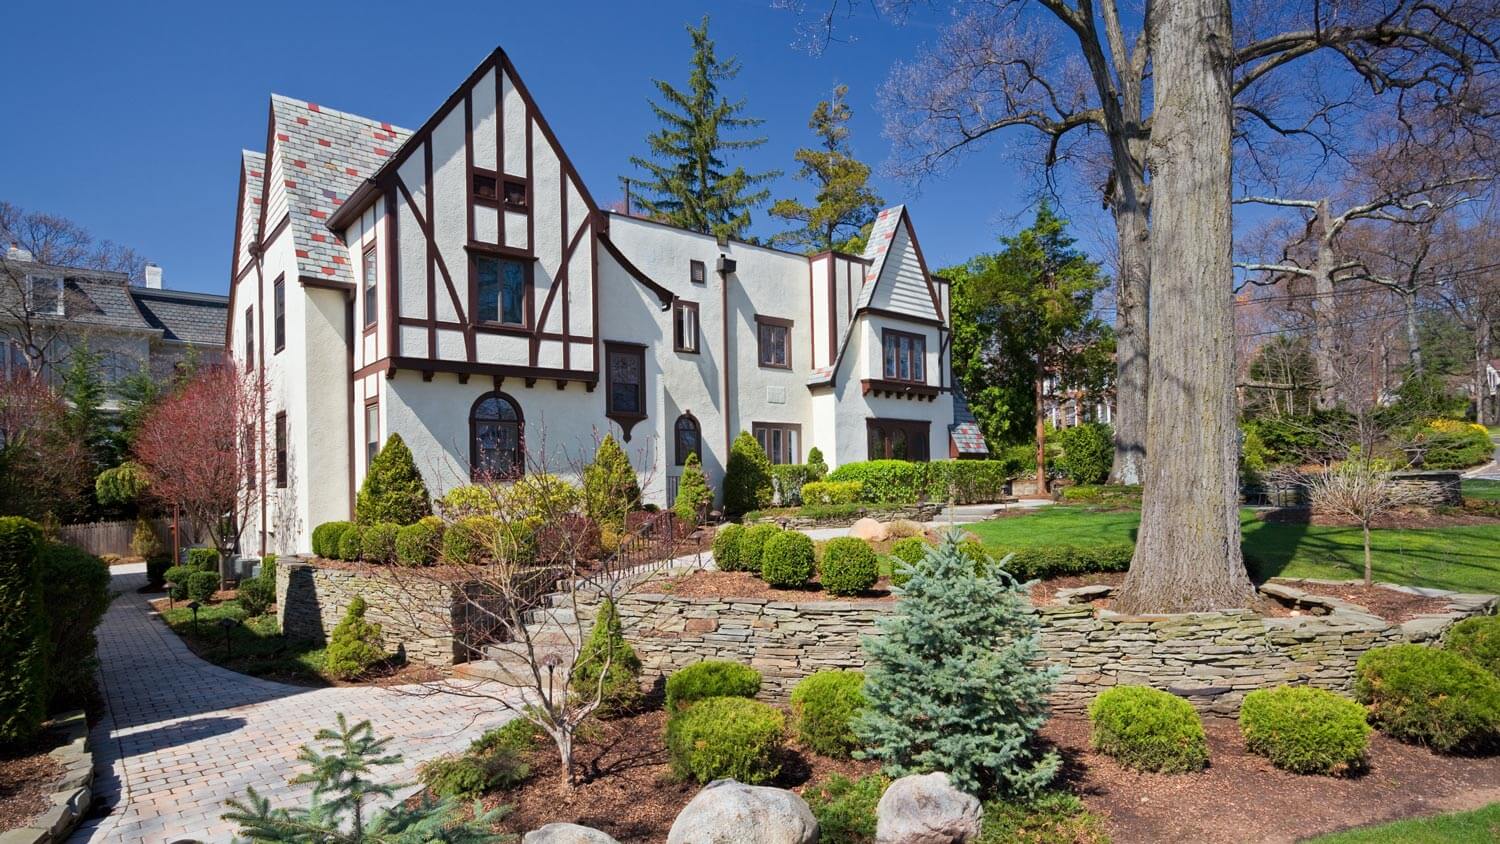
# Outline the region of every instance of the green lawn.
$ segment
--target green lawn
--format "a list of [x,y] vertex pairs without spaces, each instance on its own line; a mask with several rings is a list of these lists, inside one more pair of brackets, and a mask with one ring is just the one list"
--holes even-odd
[[[1376,530],[1372,536],[1376,579],[1413,585],[1471,591],[1500,592],[1500,524],[1411,530]],[[1260,522],[1248,510],[1242,511],[1243,548],[1254,578],[1258,581],[1274,576],[1346,579],[1362,576],[1363,562],[1360,529]],[[990,547],[1015,547],[1050,544],[1085,544],[1099,542],[1134,542],[1139,515],[1136,511],[1110,512],[1070,506],[1051,506],[1028,514],[997,519],[966,527]]]
[[1462,484],[1462,494],[1466,498],[1495,501],[1500,501],[1500,480],[1472,479],[1463,479]]
[[1453,842],[1500,842],[1500,802],[1472,812],[1451,814],[1401,821],[1390,824],[1347,831],[1311,839],[1311,844],[1406,844],[1449,844]]
[[[327,685],[321,673],[325,649],[310,642],[288,639],[279,632],[274,613],[249,619],[236,601],[200,606],[195,626],[192,612],[181,602],[161,615],[162,619],[201,657],[237,672],[276,680],[304,684]],[[217,624],[225,618],[237,622],[230,630],[227,649],[224,629]]]

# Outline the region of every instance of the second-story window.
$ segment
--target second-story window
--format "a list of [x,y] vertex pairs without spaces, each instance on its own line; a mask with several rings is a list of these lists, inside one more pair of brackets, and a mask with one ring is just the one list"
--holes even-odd
[[673,304],[673,319],[674,349],[679,352],[694,353],[699,352],[699,311],[697,303],[677,300]]
[[31,312],[38,315],[64,315],[64,279],[60,277],[46,277],[34,276],[28,278],[29,307]]
[[628,344],[608,344],[606,350],[607,410],[610,415],[628,418],[637,418],[646,416],[644,347]]
[[478,302],[476,308],[478,321],[525,327],[527,323],[526,305],[529,271],[528,265],[520,261],[485,255],[473,257],[476,269]]
[[244,312],[245,352],[245,362],[244,367],[246,371],[252,371],[255,367],[255,328],[253,306],[249,306]]
[[275,352],[280,352],[285,346],[286,332],[285,321],[285,279],[284,274],[276,279],[273,286],[273,295],[274,317],[273,323],[274,347]]
[[917,383],[925,383],[925,338],[919,335],[887,329],[883,333],[884,379],[889,380]]
[[362,252],[362,282],[364,302],[363,307],[363,323],[366,328],[376,323],[377,307],[377,266],[375,248],[375,243],[371,242]]
[[791,369],[790,331],[792,324],[791,320],[757,316],[758,348],[759,365],[763,367]]

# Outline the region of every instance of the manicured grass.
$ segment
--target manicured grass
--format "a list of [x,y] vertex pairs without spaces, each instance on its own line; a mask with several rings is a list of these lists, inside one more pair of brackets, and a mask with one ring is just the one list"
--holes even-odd
[[1474,479],[1463,479],[1462,484],[1462,493],[1465,498],[1494,501],[1500,501],[1500,480]]
[[1451,842],[1485,842],[1500,841],[1500,802],[1475,811],[1401,821],[1384,825],[1342,832],[1311,839],[1314,844],[1405,844],[1447,844]]
[[[279,632],[274,613],[249,619],[237,602],[232,601],[200,606],[195,626],[192,612],[181,602],[161,615],[162,619],[200,656],[214,663],[241,673],[289,682],[323,685],[327,683],[321,675],[325,649],[310,642],[288,639]],[[230,630],[227,652],[224,631],[217,622],[229,618],[237,622]]]
[[[1408,530],[1376,530],[1372,536],[1375,579],[1412,585],[1470,591],[1500,592],[1500,524]],[[1273,576],[1348,579],[1362,576],[1363,561],[1360,529],[1353,527],[1333,527],[1261,522],[1248,510],[1242,511],[1243,549],[1253,576],[1258,582]],[[1031,513],[966,526],[988,546],[998,547],[1135,541],[1139,512],[1102,512],[1080,507],[1053,506]]]

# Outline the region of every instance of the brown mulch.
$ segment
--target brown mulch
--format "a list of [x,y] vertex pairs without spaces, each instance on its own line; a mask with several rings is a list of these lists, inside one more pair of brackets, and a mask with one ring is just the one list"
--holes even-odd
[[1443,612],[1448,604],[1444,599],[1423,597],[1379,586],[1366,586],[1360,583],[1334,585],[1297,582],[1293,586],[1307,592],[1322,596],[1332,597],[1364,607],[1374,614],[1394,623],[1401,623],[1423,614]]
[[1041,733],[1064,754],[1064,778],[1090,809],[1105,818],[1114,842],[1292,842],[1324,833],[1416,815],[1469,810],[1500,800],[1500,757],[1474,758],[1443,756],[1372,733],[1369,745],[1369,769],[1362,775],[1347,778],[1293,774],[1279,770],[1262,757],[1247,752],[1235,721],[1221,718],[1204,718],[1212,764],[1202,773],[1173,775],[1141,773],[1127,769],[1088,748],[1089,726],[1080,716],[1057,716],[1046,725]]
[[784,589],[773,587],[751,573],[699,570],[687,574],[651,580],[640,587],[641,592],[660,592],[686,598],[746,598],[795,603],[826,601],[869,603],[891,602],[897,599],[889,590],[889,579],[881,578],[872,589],[859,596],[834,596],[823,592],[817,580],[812,580],[804,589]]
[[48,798],[53,785],[64,772],[61,765],[49,757],[48,753],[57,742],[52,742],[44,746],[39,744],[12,750],[0,755],[0,832],[22,827],[50,806]]
[[[562,784],[558,759],[544,738],[529,758],[534,776],[518,789],[486,795],[485,806],[508,805],[514,809],[501,824],[502,830],[519,833],[554,822],[576,823],[602,830],[624,844],[654,844],[665,840],[674,818],[701,788],[696,782],[679,782],[672,777],[664,739],[666,713],[656,710],[625,718],[600,722],[575,742],[575,763],[583,782],[570,788]],[[782,774],[772,785],[797,791],[836,772],[855,778],[878,769],[875,763],[830,759],[793,747],[783,761]]]
[[1062,576],[1037,581],[1031,585],[1030,592],[1031,602],[1035,605],[1048,605],[1057,603],[1056,594],[1059,590],[1076,588],[1093,585],[1109,585],[1117,588],[1123,584],[1125,577],[1125,572],[1109,572]]
[[[1432,508],[1418,507],[1381,515],[1372,522],[1372,527],[1379,529],[1423,529],[1494,524],[1500,521],[1500,516],[1481,510],[1468,510],[1454,507]],[[1351,517],[1327,513],[1315,513],[1306,508],[1280,508],[1257,512],[1256,517],[1264,522],[1290,524],[1307,524],[1326,527],[1359,527],[1359,522]]]

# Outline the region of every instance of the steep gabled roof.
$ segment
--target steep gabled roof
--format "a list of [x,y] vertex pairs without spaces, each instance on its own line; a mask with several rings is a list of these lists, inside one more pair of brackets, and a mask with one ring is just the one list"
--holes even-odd
[[868,238],[863,256],[867,262],[865,269],[864,280],[857,299],[856,310],[868,307],[872,298],[876,283],[880,278],[890,252],[890,248],[904,213],[904,205],[897,205],[883,210],[879,213]]
[[151,327],[160,331],[165,339],[206,346],[221,346],[224,342],[227,318],[228,301],[227,296],[130,286],[128,290],[145,322]]
[[[288,209],[300,275],[353,284],[353,274],[337,236],[326,229],[326,223],[351,194],[405,143],[411,132],[401,127],[280,95],[272,95],[271,109],[276,136],[273,144],[288,197]],[[280,221],[270,220],[264,222],[267,229]]]

